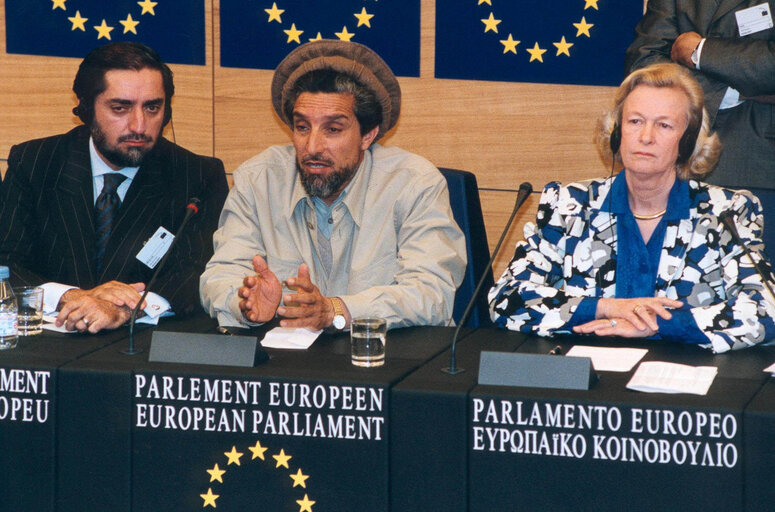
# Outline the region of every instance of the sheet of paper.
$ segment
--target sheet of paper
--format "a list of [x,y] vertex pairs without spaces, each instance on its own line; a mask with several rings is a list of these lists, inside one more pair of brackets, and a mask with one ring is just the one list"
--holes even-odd
[[579,345],[575,345],[568,351],[567,356],[574,357],[589,357],[592,361],[595,371],[628,372],[647,354],[647,349],[642,349],[619,347],[612,348],[606,347],[599,347]]
[[268,331],[261,343],[262,346],[268,348],[293,349],[306,349],[310,347],[323,330],[311,331],[304,328],[290,328],[276,327]]
[[773,373],[771,374],[775,375],[775,362],[774,364],[763,370],[766,372]]
[[717,367],[703,366],[696,367],[685,365],[654,361],[641,363],[626,387],[637,391],[648,392],[673,393],[686,393],[700,395],[706,395],[717,373]]

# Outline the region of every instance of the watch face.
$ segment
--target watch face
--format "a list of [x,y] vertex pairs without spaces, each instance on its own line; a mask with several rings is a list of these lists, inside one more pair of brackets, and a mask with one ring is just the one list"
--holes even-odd
[[333,325],[335,328],[340,330],[344,328],[346,324],[346,320],[345,320],[344,316],[338,315],[336,316],[335,316],[333,321]]

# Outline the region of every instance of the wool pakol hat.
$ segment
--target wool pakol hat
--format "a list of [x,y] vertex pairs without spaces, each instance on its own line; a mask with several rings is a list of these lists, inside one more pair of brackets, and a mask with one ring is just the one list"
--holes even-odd
[[298,47],[284,58],[275,71],[271,87],[272,104],[277,114],[287,124],[292,127],[292,120],[286,117],[283,107],[296,82],[310,71],[329,69],[349,75],[374,93],[382,107],[382,120],[377,138],[381,137],[395,125],[400,113],[401,93],[400,86],[394,74],[382,58],[369,48],[358,43],[335,40],[320,40],[307,43]]

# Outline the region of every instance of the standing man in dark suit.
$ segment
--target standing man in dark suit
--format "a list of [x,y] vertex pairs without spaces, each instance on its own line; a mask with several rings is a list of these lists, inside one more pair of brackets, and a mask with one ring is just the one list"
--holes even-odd
[[44,284],[47,309],[58,309],[57,325],[93,333],[125,324],[153,273],[153,260],[135,258],[146,243],[163,246],[182,224],[189,198],[198,197],[202,204],[177,243],[153,290],[159,295],[143,307],[154,316],[149,308],[170,308],[176,314],[189,314],[199,307],[198,279],[212,253],[212,235],[228,190],[222,163],[216,159],[196,155],[162,138],[162,130],[170,120],[174,86],[171,70],[153,50],[139,43],[117,42],[90,51],[80,66],[72,87],[80,103],[72,111],[85,123],[64,134],[26,142],[12,148],[8,160],[8,170],[0,189],[0,265],[10,265],[14,283]]
[[719,163],[708,181],[720,185],[738,187],[757,187],[775,189],[775,67],[775,29],[773,25],[775,0],[648,0],[647,11],[637,27],[635,40],[627,51],[625,68],[628,72],[655,62],[672,60],[689,68],[702,86],[712,127],[720,137],[723,147]]

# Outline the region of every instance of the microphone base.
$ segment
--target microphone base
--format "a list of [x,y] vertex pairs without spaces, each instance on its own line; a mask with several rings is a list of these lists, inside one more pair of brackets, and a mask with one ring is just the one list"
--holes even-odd
[[119,350],[119,352],[126,355],[130,355],[130,356],[139,354],[143,352],[143,350],[132,347],[127,348],[122,350]]
[[456,375],[465,372],[466,370],[462,368],[456,367],[445,367],[441,369],[441,371],[450,375]]

